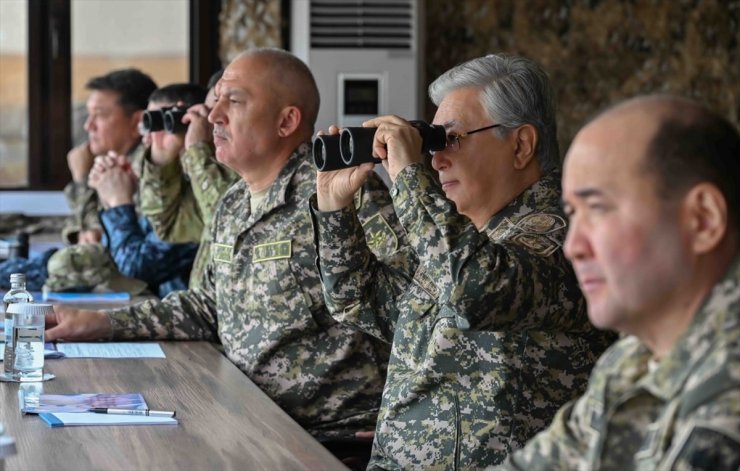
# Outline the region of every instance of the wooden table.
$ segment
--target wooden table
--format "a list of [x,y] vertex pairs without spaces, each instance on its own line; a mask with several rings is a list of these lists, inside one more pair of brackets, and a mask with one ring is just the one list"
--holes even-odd
[[167,359],[63,359],[46,361],[45,371],[55,373],[57,378],[42,384],[45,393],[141,392],[150,408],[176,410],[179,425],[74,427],[50,428],[34,415],[22,416],[18,409],[17,393],[19,386],[15,383],[0,383],[0,419],[5,425],[7,434],[16,439],[17,455],[6,459],[6,470],[52,470],[117,469],[238,470],[345,469],[339,461],[276,405],[237,368],[207,342],[160,342]]

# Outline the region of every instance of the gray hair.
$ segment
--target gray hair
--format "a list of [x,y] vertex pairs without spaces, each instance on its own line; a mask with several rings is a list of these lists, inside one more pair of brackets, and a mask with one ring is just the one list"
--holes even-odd
[[511,130],[525,124],[531,124],[537,131],[539,139],[534,153],[543,175],[560,167],[560,161],[555,114],[555,101],[548,77],[542,68],[531,60],[516,56],[491,54],[483,57],[476,58],[450,69],[435,80],[428,88],[430,99],[438,106],[448,94],[460,88],[475,87],[481,90],[480,101],[495,124],[501,124],[501,128],[495,128],[501,138]]

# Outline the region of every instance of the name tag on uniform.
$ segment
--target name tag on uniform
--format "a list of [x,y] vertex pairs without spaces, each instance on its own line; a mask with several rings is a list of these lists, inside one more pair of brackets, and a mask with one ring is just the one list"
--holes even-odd
[[285,240],[283,241],[273,242],[254,246],[253,251],[252,262],[255,263],[265,261],[290,258],[292,254],[292,240]]
[[211,246],[211,251],[213,260],[220,262],[227,263],[231,263],[233,255],[233,246],[224,244],[214,243]]

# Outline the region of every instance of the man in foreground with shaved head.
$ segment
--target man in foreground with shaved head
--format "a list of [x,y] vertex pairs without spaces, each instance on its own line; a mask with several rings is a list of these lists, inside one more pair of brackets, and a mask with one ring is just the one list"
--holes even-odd
[[740,258],[737,251],[740,238],[740,135],[729,122],[695,102],[665,95],[633,99],[606,111],[584,127],[576,137],[566,158],[563,176],[563,197],[570,224],[564,252],[573,264],[588,305],[589,319],[599,328],[619,331],[624,335],[596,364],[585,395],[561,408],[550,427],[531,440],[525,448],[512,454],[503,466],[508,469],[610,469],[680,469],[735,470],[740,468]]

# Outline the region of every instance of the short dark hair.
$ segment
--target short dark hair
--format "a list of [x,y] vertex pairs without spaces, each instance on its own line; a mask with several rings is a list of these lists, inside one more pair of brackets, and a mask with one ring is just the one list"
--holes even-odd
[[190,83],[176,83],[154,90],[149,97],[149,102],[163,102],[174,103],[181,101],[190,106],[204,102],[206,94],[206,90],[199,85]]
[[693,111],[682,116],[667,118],[660,124],[657,131],[648,145],[645,163],[647,170],[657,177],[659,185],[658,191],[661,196],[671,198],[681,194],[697,183],[707,181],[718,187],[726,200],[730,221],[736,230],[740,230],[740,183],[740,135],[735,127],[726,119],[702,106],[696,106]]
[[209,80],[208,80],[206,88],[209,90],[213,88],[223,75],[225,69],[221,68],[210,76]]
[[133,67],[127,69],[115,70],[105,75],[92,78],[87,82],[86,86],[87,90],[108,91],[119,93],[118,103],[128,114],[138,110],[143,110],[147,108],[148,100],[149,96],[157,87],[156,83],[152,80],[150,76]]

